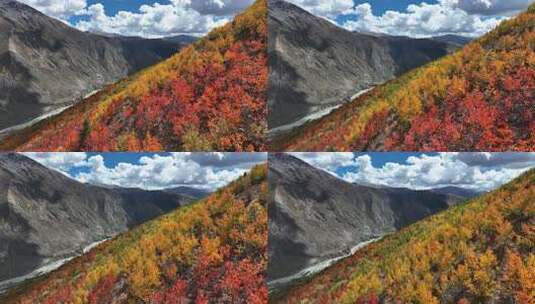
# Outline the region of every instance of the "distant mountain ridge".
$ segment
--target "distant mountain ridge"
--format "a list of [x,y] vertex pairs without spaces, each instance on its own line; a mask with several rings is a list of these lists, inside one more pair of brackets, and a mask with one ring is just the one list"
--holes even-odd
[[0,130],[24,123],[43,114],[78,101],[91,92],[169,57],[191,41],[180,38],[167,40],[161,39],[145,39],[137,37],[106,36],[80,31],[15,0],[0,0]]
[[418,39],[352,32],[336,26],[330,22],[307,12],[295,5],[282,0],[270,0],[268,13],[269,33],[268,49],[270,73],[269,94],[269,129],[273,129],[296,121],[318,110],[345,102],[358,92],[389,80],[409,70],[427,63],[448,54],[457,47],[448,42],[429,39]]
[[48,168],[25,156],[18,154],[0,154],[0,282],[5,280],[26,274],[46,263],[67,257],[95,242],[114,236],[146,221],[161,215],[193,201],[192,193],[184,195],[160,191],[147,191],[139,189],[105,188],[77,182],[58,172]]
[[307,267],[341,255],[360,243],[394,232],[410,224],[457,204],[466,198],[455,195],[442,194],[431,191],[417,191],[408,189],[386,188],[375,188],[348,183],[330,174],[288,154],[269,154],[269,161],[269,223],[270,239],[269,246],[270,266],[268,270],[268,281],[275,280],[294,274]]

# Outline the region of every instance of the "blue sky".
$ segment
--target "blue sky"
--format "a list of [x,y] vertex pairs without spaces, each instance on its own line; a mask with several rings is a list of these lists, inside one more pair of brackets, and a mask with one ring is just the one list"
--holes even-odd
[[[535,153],[398,153],[394,152],[384,153],[314,153],[290,153],[293,155],[348,182],[420,189],[438,188],[448,186],[454,186],[482,191],[491,190],[511,180],[535,165]],[[219,188],[238,177],[255,165],[267,161],[267,153],[214,153],[23,153],[35,160],[82,182],[149,189],[160,189],[181,186],[188,186],[212,190]]]
[[348,30],[380,33],[394,35],[402,35],[416,37],[425,37],[452,34],[475,37],[480,36],[492,29],[501,21],[517,14],[526,8],[532,0],[429,0],[425,1],[407,0],[371,0],[367,1],[359,0],[287,0],[314,14],[325,18]]
[[516,177],[530,168],[535,167],[535,153],[399,153],[391,152],[389,153],[291,153],[295,156],[346,181],[354,183],[382,185],[392,187],[402,187],[414,189],[427,189],[453,186],[481,191],[486,191],[494,189]]
[[88,183],[110,185],[148,189],[160,189],[187,186],[209,190],[214,190],[223,186],[236,179],[255,165],[267,161],[267,155],[263,153],[23,153],[27,156],[50,168],[61,172],[81,182]]
[[[156,1],[150,0],[106,0],[102,1],[96,0],[87,0],[87,6],[90,6],[99,3],[103,4],[108,15],[116,15],[120,11],[139,12],[139,8],[143,5],[151,5]],[[81,20],[88,20],[90,16],[85,15],[81,16],[71,16],[68,20],[71,24],[75,24]],[[164,4],[168,4],[171,3],[167,0],[160,0],[159,3]]]
[[83,31],[102,32],[112,33],[130,36],[157,37],[169,36],[184,34],[200,36],[217,27],[231,20],[233,16],[251,5],[254,0],[197,0],[191,1],[173,0],[50,0],[18,0],[31,6],[52,17],[62,20]]
[[[401,11],[405,11],[405,10],[409,4],[418,4],[424,1],[412,0],[371,0],[373,1],[354,0],[355,5],[366,3],[370,3],[372,5],[372,9],[374,14],[382,14],[388,10]],[[438,3],[434,0],[428,0],[427,3],[432,4]]]
[[[102,156],[104,165],[109,168],[115,168],[121,163],[139,164],[140,159],[143,157],[153,158],[156,155],[164,156],[169,156],[171,153],[125,153],[120,152],[116,153],[85,153],[85,160],[98,155]],[[71,176],[77,176],[81,173],[87,173],[91,172],[91,167],[83,165],[85,166],[69,166],[69,169],[65,171]]]
[[[287,0],[319,16],[323,17],[349,30],[378,32],[387,34],[420,37],[454,34],[469,36],[480,36],[496,26],[501,21],[517,14],[528,6],[531,0],[368,0]],[[19,0],[53,17],[61,19],[82,30],[149,37],[157,37],[181,34],[202,35],[210,30],[231,20],[234,15],[249,6],[255,0],[195,0],[191,1],[169,0]]]

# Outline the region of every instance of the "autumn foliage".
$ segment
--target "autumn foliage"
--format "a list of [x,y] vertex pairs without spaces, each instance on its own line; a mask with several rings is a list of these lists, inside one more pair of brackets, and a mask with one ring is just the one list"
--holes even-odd
[[228,24],[214,30],[194,44],[183,49],[171,58],[107,88],[56,117],[47,120],[4,140],[0,149],[26,151],[193,151],[215,150],[220,151],[265,151],[264,136],[267,126],[266,118],[267,112],[267,5],[265,0],[259,0]]
[[153,304],[212,303],[267,303],[268,292],[265,277],[267,262],[267,238],[268,234],[266,202],[267,192],[267,164],[254,168],[247,174],[203,200],[175,211],[138,227],[112,240],[102,244],[87,254],[70,262],[56,271],[0,299],[1,303],[100,303],[149,303]]
[[535,168],[514,181],[499,189],[433,216],[369,246],[336,264],[301,285],[289,291],[276,302],[285,303],[477,303],[512,303],[531,304],[535,301]]
[[271,145],[273,150],[312,151],[402,150],[411,151],[531,151],[535,145],[535,3],[528,11],[515,18],[503,22],[496,29],[457,52],[406,74],[381,86],[338,109],[324,118],[301,127],[286,137],[277,139]]

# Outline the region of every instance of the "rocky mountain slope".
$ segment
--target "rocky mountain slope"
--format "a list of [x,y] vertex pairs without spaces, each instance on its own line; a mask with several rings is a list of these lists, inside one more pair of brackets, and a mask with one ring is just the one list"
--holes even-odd
[[169,213],[102,244],[88,253],[70,262],[60,269],[0,297],[1,303],[149,303],[153,304],[192,303],[264,304],[268,302],[265,276],[267,261],[267,164],[253,168],[245,175],[202,200]]
[[463,198],[459,196],[441,194],[430,191],[419,191],[395,188],[375,188],[348,183],[322,170],[316,168],[288,154],[269,154],[270,172],[269,225],[270,237],[269,248],[270,264],[268,275],[269,281],[294,274],[303,269],[331,258],[341,256],[360,243],[392,233],[415,222],[459,203]]
[[437,215],[430,217],[361,250],[292,290],[281,298],[271,302],[284,303],[499,303],[533,303],[534,296],[535,268],[534,240],[535,222],[535,170],[531,170],[515,180],[492,192],[451,208]]
[[376,88],[372,91],[355,99],[318,120],[296,129],[289,135],[273,144],[270,149],[281,151],[364,151],[531,151],[535,143],[535,3],[526,11],[515,17],[504,21],[496,28],[482,37],[473,41],[457,52],[425,66],[413,70]]
[[282,0],[270,0],[268,13],[269,37],[268,51],[270,72],[269,79],[269,128],[271,129],[292,123],[312,112],[347,101],[358,92],[391,79],[409,70],[434,60],[447,54],[455,46],[446,42],[429,39],[413,39],[406,37],[381,36],[348,31],[337,26],[328,21],[313,15],[294,5]]
[[79,31],[26,5],[13,0],[0,0],[0,130],[12,126],[21,124],[59,107],[69,105],[95,90],[146,67],[169,57],[190,42],[184,39],[176,40],[146,39],[135,37],[123,37],[119,36],[109,37]]
[[60,114],[14,134],[0,142],[0,150],[17,151],[260,151],[266,150],[265,135],[267,127],[267,16],[267,0],[258,0],[225,25],[214,29],[205,36],[173,56],[130,77],[111,85]]
[[95,242],[114,236],[142,223],[193,201],[190,192],[187,196],[160,191],[148,191],[137,189],[105,188],[77,182],[22,155],[16,154],[0,154],[0,281],[24,275],[46,263],[74,255],[83,248]]

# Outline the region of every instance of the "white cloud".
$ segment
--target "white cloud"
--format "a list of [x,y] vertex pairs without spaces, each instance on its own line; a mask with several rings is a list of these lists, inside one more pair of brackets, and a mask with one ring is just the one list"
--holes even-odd
[[394,35],[402,35],[416,37],[434,36],[448,34],[454,34],[474,36],[480,36],[492,29],[505,17],[482,18],[481,16],[471,14],[459,8],[438,4],[426,4],[425,2],[418,5],[412,4],[408,6],[406,12],[387,11],[382,15],[378,16],[373,14],[371,5],[367,3],[361,4],[356,7],[350,15],[354,16],[355,20],[349,20],[340,25],[344,28],[355,31],[361,30]]
[[66,21],[71,17],[77,15],[83,15],[88,17],[72,25],[83,31],[103,32],[131,36],[156,37],[184,34],[201,35],[216,27],[224,24],[230,20],[233,15],[243,10],[252,4],[254,0],[172,0],[167,4],[161,4],[155,0],[151,5],[145,4],[131,11],[120,11],[113,15],[107,15],[105,1],[99,2],[89,6],[86,0],[20,0],[50,16]]
[[74,25],[81,30],[87,31],[113,33],[128,36],[156,37],[180,34],[202,34],[216,27],[228,22],[228,18],[217,19],[212,15],[203,15],[189,6],[182,5],[178,6],[170,4],[164,5],[156,3],[152,5],[142,5],[137,13],[125,11],[120,11],[113,16],[106,15],[105,6],[99,3],[90,6],[88,9],[89,20],[83,20]]
[[180,156],[185,156],[189,159],[203,166],[208,166],[218,168],[240,167],[238,168],[250,167],[250,166],[261,162],[265,162],[267,158],[267,153],[234,153],[212,152],[208,152],[204,153],[172,153]]
[[51,167],[59,171],[68,172],[70,168],[75,167],[81,167],[87,165],[87,154],[83,152],[63,153],[52,153],[48,152],[44,153],[27,152],[22,154],[35,160],[48,167]]
[[315,15],[324,17],[329,18],[333,18],[339,15],[343,14],[347,14],[351,12],[354,6],[353,0],[288,0],[288,1],[301,7],[306,10]]
[[84,10],[87,6],[86,0],[18,0],[18,1],[26,4],[33,7],[47,15],[60,19],[66,20],[70,17],[76,15],[83,14]]
[[178,6],[182,3],[186,4],[193,9],[202,14],[205,15],[205,14],[219,16],[226,16],[235,14],[243,10],[252,4],[254,0],[171,0],[171,2]]
[[502,153],[475,152],[473,153],[458,153],[452,154],[455,158],[465,163],[470,166],[495,167],[518,168],[523,168],[527,166],[533,165],[535,162],[535,152],[527,153],[508,153],[510,152]]
[[[339,167],[331,163],[315,160],[313,155],[293,154],[298,157],[317,167],[321,168],[349,182],[356,183],[381,185],[391,187],[402,187],[414,189],[427,189],[453,186],[482,191],[486,191],[494,189],[513,179],[535,165],[535,153],[443,153],[432,156],[423,154],[417,157],[413,156],[409,157],[405,163],[387,163],[381,167],[374,167],[372,161],[373,154],[354,156],[352,160],[347,160],[347,156],[339,157],[344,160]],[[350,172],[336,170],[341,167],[351,167]],[[336,155],[331,155],[330,159],[337,159]]]
[[439,0],[439,2],[446,6],[454,8],[459,8],[471,14],[488,15],[497,15],[501,14],[508,15],[516,13],[527,8],[531,4],[532,0]]
[[307,10],[313,14],[327,19],[335,23],[338,17],[344,16],[338,25],[352,31],[361,31],[381,33],[392,35],[400,35],[416,37],[425,37],[452,34],[471,36],[480,36],[492,29],[501,21],[527,8],[532,0],[440,0],[434,4],[429,4],[424,1],[418,4],[411,4],[403,11],[388,10],[380,15],[375,15],[372,10],[372,3],[362,3],[357,5],[351,0],[289,0],[289,1]]
[[290,154],[301,159],[310,164],[316,167],[319,167],[329,171],[333,171],[340,167],[349,166],[354,164],[354,154],[350,152],[328,153],[330,152],[295,152]]
[[[256,164],[266,162],[268,156],[264,153],[175,153],[162,155],[142,156],[137,163],[120,162],[115,167],[108,167],[105,162],[106,154],[100,154],[89,157],[84,153],[25,153],[30,157],[49,167],[71,175],[71,177],[85,183],[108,185],[133,188],[156,189],[171,188],[181,186],[188,186],[212,190],[222,187],[242,175]],[[71,169],[75,167],[83,167],[83,171],[73,174]]]

